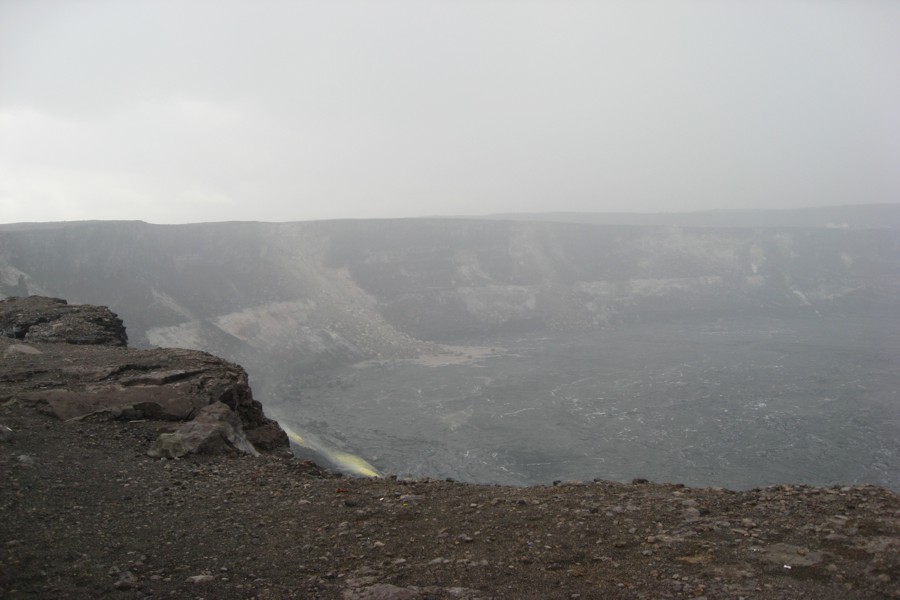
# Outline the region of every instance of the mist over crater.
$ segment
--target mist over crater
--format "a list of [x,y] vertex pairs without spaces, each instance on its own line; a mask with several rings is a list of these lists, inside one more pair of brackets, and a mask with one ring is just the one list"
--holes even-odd
[[891,227],[819,226],[709,226],[705,223],[632,225],[542,220],[413,219],[284,223],[222,223],[159,226],[134,221],[0,226],[0,296],[40,294],[67,298],[70,302],[108,305],[124,319],[132,345],[205,349],[245,365],[257,398],[305,444],[297,451],[346,468],[346,456],[359,458],[382,472],[518,484],[545,483],[556,479],[643,478],[745,488],[782,481],[825,484],[870,482],[898,489],[900,346],[900,230]]

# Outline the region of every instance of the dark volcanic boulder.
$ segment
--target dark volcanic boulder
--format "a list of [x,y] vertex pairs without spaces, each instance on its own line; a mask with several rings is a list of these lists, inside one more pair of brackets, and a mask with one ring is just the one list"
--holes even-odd
[[127,337],[125,327],[121,319],[106,307],[87,305],[70,305],[63,299],[32,296],[23,298],[15,297],[0,300],[0,335],[35,343],[58,343],[117,346],[127,346]]
[[239,452],[255,456],[259,453],[244,435],[240,420],[234,411],[221,402],[215,402],[200,409],[194,419],[184,424],[174,433],[162,434],[152,445],[147,454],[153,457],[177,458],[194,453],[216,453]]

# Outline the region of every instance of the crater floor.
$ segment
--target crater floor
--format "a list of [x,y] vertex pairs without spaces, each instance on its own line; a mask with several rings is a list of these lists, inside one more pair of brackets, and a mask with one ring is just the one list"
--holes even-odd
[[315,436],[322,444],[358,455],[385,472],[417,477],[448,477],[471,482],[528,485],[596,478],[626,481],[636,478],[741,489],[786,482],[820,485],[872,483],[900,491],[900,371],[895,361],[900,335],[896,320],[863,315],[820,315],[810,311],[740,317],[671,319],[626,323],[576,334],[470,339],[448,353],[411,360],[372,361],[334,371],[314,382],[285,373],[280,384],[260,395],[270,412],[292,428]]

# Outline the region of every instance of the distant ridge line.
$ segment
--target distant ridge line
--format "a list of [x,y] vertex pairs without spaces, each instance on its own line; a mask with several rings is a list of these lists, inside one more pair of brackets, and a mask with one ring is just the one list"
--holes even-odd
[[868,204],[776,209],[717,209],[687,212],[632,213],[626,212],[585,212],[573,211],[496,213],[481,215],[431,215],[415,217],[348,218],[273,221],[245,220],[209,221],[185,223],[152,223],[141,220],[111,220],[93,219],[60,221],[0,223],[0,232],[49,230],[96,225],[116,224],[138,226],[179,226],[255,224],[321,223],[347,221],[382,221],[451,220],[515,221],[599,225],[613,225],[659,227],[736,228],[805,228],[900,229],[900,203],[873,203]]
[[734,209],[687,212],[645,213],[610,212],[583,212],[565,211],[534,213],[498,213],[471,217],[461,216],[456,218],[466,218],[491,220],[532,221],[591,224],[650,226],[769,228],[773,227],[810,228],[881,228],[900,229],[900,203],[881,203],[784,209]]

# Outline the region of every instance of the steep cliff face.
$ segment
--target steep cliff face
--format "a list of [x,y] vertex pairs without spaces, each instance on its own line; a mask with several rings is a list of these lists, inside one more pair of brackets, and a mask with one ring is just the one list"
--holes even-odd
[[242,222],[159,227],[138,222],[90,223],[0,231],[0,295],[48,294],[85,302],[108,303],[128,321],[133,344],[200,348],[241,360],[264,353],[269,361],[288,360],[299,367],[314,367],[378,356],[411,356],[429,348],[429,342],[460,339],[473,334],[593,327],[620,319],[646,318],[680,311],[849,310],[893,306],[900,297],[900,231],[893,229],[753,229],[638,227],[551,223],[434,219],[270,224]]
[[7,325],[6,332],[23,334],[0,336],[0,403],[10,402],[34,405],[63,421],[86,419],[145,420],[160,422],[187,421],[178,431],[164,431],[152,450],[156,456],[176,457],[193,452],[236,450],[252,454],[260,450],[285,449],[288,444],[287,437],[277,424],[264,415],[261,404],[253,398],[245,371],[239,366],[203,352],[180,349],[133,350],[125,348],[124,328],[120,319],[106,307],[67,304],[65,300],[33,296],[26,298],[12,298],[0,301],[0,323]]
[[896,230],[857,231],[641,228],[544,223],[448,223],[407,221],[398,223],[346,224],[333,234],[325,265],[346,269],[361,288],[377,299],[382,314],[395,326],[418,337],[434,339],[513,328],[580,328],[600,325],[613,319],[685,311],[731,312],[788,308],[849,309],[896,296],[900,272],[894,256],[900,249]]

